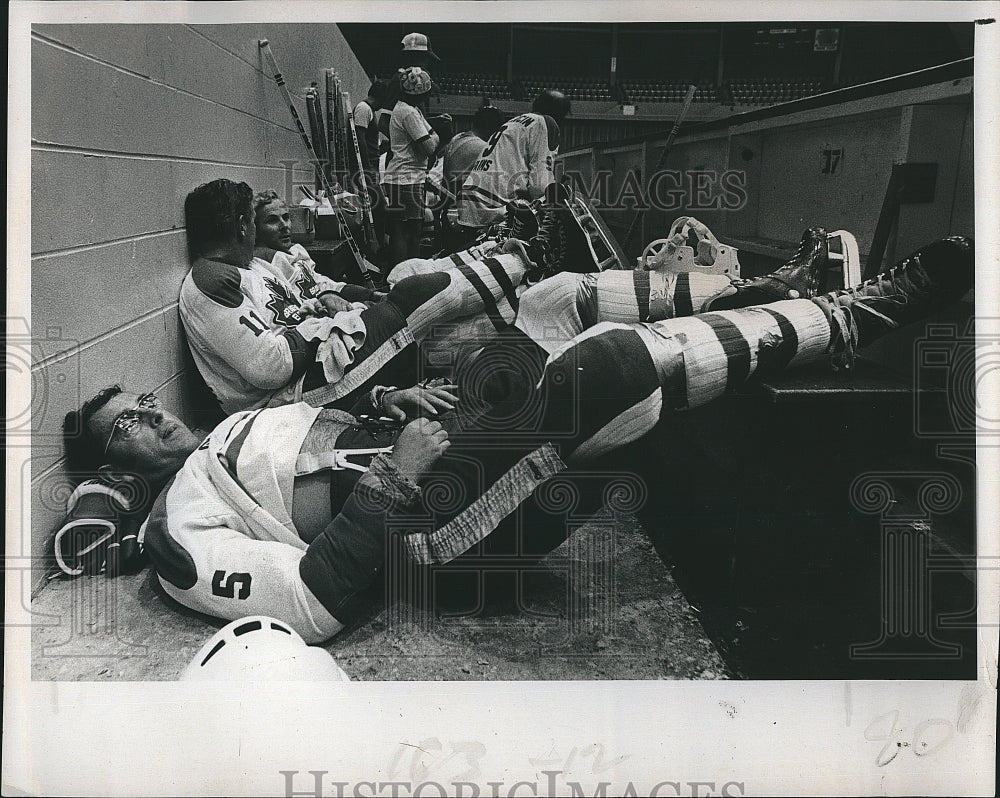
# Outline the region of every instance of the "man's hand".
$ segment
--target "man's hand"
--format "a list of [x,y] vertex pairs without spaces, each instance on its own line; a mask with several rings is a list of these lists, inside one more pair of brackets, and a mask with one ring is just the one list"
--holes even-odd
[[439,149],[449,143],[454,135],[454,131],[453,120],[450,114],[445,113],[440,115],[429,117],[427,120],[433,131],[438,135],[439,141],[438,147]]
[[325,309],[326,315],[333,316],[338,312],[352,310],[352,304],[347,300],[333,292],[322,293],[319,299]]
[[320,300],[311,297],[303,302],[298,309],[299,314],[304,317],[318,316],[326,316],[327,312]]
[[401,473],[413,482],[418,482],[422,476],[428,472],[433,465],[444,453],[450,445],[447,432],[439,422],[421,417],[404,427],[394,445],[391,458]]
[[383,396],[381,410],[384,415],[399,420],[412,418],[422,411],[430,415],[437,415],[441,412],[453,409],[459,401],[459,397],[451,391],[457,390],[457,385],[437,380],[435,385],[418,386],[390,391]]

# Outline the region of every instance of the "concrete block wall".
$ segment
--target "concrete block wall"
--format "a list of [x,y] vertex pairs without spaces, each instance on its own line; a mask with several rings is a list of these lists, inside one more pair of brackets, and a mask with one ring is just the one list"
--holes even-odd
[[[39,25],[32,28],[31,209],[31,299],[32,453],[29,472],[22,475],[22,491],[30,496],[32,556],[39,558],[62,513],[71,487],[64,469],[60,428],[65,413],[107,385],[117,382],[137,390],[154,390],[188,420],[197,420],[204,397],[184,340],[177,310],[178,289],[188,267],[183,214],[183,197],[198,184],[219,177],[247,181],[255,190],[272,187],[284,194],[294,182],[312,185],[313,171],[281,94],[261,59],[257,39],[269,39],[290,91],[299,97],[313,79],[323,85],[323,69],[335,68],[354,101],[365,95],[370,81],[335,24],[161,25]],[[37,587],[45,574],[35,572],[32,583]],[[306,120],[304,101],[297,103],[301,117]]]
[[[708,224],[720,238],[747,249],[750,244],[771,244],[791,255],[804,228],[819,223],[831,229],[848,229],[856,236],[863,260],[868,255],[894,162],[937,163],[937,180],[932,202],[905,204],[900,208],[898,228],[887,249],[887,260],[895,260],[928,241],[951,234],[971,235],[974,228],[974,182],[973,121],[970,79],[967,86],[932,85],[921,89],[846,103],[796,115],[778,117],[701,134],[677,137],[662,167],[685,176],[679,204],[665,211],[654,207],[643,215],[627,249],[638,255],[643,243],[665,235],[676,216],[692,215]],[[560,156],[559,171],[576,171],[603,188],[600,198],[605,218],[614,232],[623,236],[635,213],[621,201],[623,187],[638,174],[643,185],[655,171],[664,146],[660,140],[575,149]],[[727,169],[743,174],[746,203],[729,211],[721,194],[722,175]],[[843,152],[833,171],[825,172],[824,151]],[[708,194],[699,196],[694,184],[698,173],[704,173]],[[664,181],[657,194],[661,203],[670,200],[671,181]],[[603,183],[594,177],[595,168],[607,178]]]

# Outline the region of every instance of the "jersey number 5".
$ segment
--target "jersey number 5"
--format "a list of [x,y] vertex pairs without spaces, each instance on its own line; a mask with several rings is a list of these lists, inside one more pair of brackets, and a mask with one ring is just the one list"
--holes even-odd
[[[249,597],[252,577],[250,573],[242,572],[233,572],[226,576],[225,570],[217,570],[214,574],[212,582],[212,592],[215,596],[227,598],[237,598],[243,601]],[[240,590],[237,595],[237,585]]]

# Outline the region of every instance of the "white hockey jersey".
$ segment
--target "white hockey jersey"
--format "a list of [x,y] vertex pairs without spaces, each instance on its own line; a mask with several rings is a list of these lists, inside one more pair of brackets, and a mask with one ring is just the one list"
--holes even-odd
[[[383,455],[377,456],[326,529],[308,545],[299,535],[291,519],[294,481],[302,443],[321,412],[327,421],[348,427],[355,419],[348,414],[298,403],[284,407],[238,413],[224,420],[194,452],[156,500],[139,536],[164,590],[178,602],[196,611],[231,620],[252,615],[268,615],[289,623],[308,643],[325,640],[344,628],[334,613],[345,604],[342,597],[364,587],[376,574],[383,548],[341,550],[345,539],[380,541],[385,529],[384,513],[397,502],[408,503],[416,496],[415,486],[394,476]],[[357,498],[359,488],[382,499]],[[373,568],[359,568],[356,563],[364,558]]]
[[503,218],[506,203],[515,197],[518,191],[527,192],[529,200],[541,197],[547,186],[553,182],[553,161],[558,148],[558,125],[549,117],[533,113],[528,113],[514,117],[499,128],[488,141],[480,158],[474,163],[458,195],[458,218],[460,224],[470,227],[485,227]]
[[331,318],[307,316],[300,312],[301,304],[326,292],[338,292],[345,286],[317,274],[305,248],[294,244],[291,253],[277,252],[270,262],[255,257],[245,269],[213,259],[198,259],[184,280],[180,291],[179,312],[196,366],[226,413],[295,401],[301,397],[303,376],[312,362],[321,361],[328,381],[336,381],[353,359],[353,352],[364,343],[365,327],[360,315],[365,306],[359,303]]

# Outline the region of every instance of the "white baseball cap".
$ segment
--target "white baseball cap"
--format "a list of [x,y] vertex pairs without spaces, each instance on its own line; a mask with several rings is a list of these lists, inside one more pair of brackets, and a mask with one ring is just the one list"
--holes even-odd
[[415,32],[402,37],[402,48],[404,52],[411,51],[420,51],[428,53],[429,56],[435,60],[441,60],[433,51],[429,39],[426,35]]

